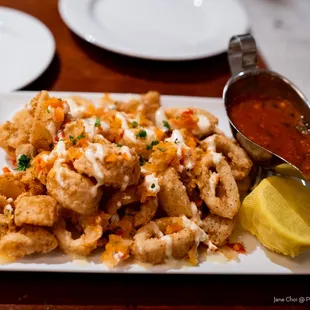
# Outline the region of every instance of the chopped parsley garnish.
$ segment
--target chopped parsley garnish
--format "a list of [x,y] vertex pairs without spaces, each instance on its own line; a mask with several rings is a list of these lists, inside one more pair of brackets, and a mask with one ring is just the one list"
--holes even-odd
[[79,140],[85,138],[85,135],[81,134],[82,135],[77,136],[77,140]]
[[141,167],[142,166],[145,164],[145,160],[141,157],[139,157],[139,161]]
[[146,138],[147,134],[147,132],[143,129],[139,131],[136,135],[136,137],[141,138]]
[[166,150],[160,147],[157,147],[157,149],[158,149],[162,152],[164,152]]
[[153,189],[155,188],[155,184],[153,183],[151,186],[152,190]]
[[139,125],[137,121],[133,121],[131,124],[131,125],[133,128],[137,128]]
[[18,167],[14,170],[20,171],[24,171],[28,168],[30,167],[30,162],[31,158],[24,154],[23,154],[19,156],[18,161]]
[[100,119],[98,118],[96,118],[96,120],[94,124],[95,127],[100,127],[101,126]]
[[70,134],[69,138],[73,145],[76,145],[78,141],[79,140],[85,138],[85,135],[81,134],[82,135],[79,135],[75,138],[71,135]]
[[160,143],[158,142],[160,141],[155,140],[151,142],[151,144],[146,146],[147,151],[148,150],[151,150],[153,147],[154,146]]
[[163,122],[163,126],[164,126],[166,130],[170,131],[171,130],[170,123],[169,125],[168,121],[164,120]]
[[62,101],[62,98],[58,98],[59,101]]
[[116,143],[117,148],[118,147],[122,147],[122,144]]
[[47,112],[50,113],[50,109],[48,108],[47,107]]
[[73,145],[76,145],[77,141],[77,139],[76,139],[71,135],[70,134],[69,138]]

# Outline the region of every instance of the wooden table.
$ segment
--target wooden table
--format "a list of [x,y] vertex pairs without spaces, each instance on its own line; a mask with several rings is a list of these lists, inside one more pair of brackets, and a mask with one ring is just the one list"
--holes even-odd
[[[89,309],[119,309],[160,310],[182,309],[186,310],[207,309],[204,305],[273,305],[273,297],[294,296],[310,296],[309,283],[305,286],[303,282],[308,279],[299,277],[241,276],[192,276],[108,275],[25,273],[0,273],[0,309],[50,310],[55,309]],[[55,57],[49,68],[37,81],[26,87],[27,90],[39,90],[43,89],[65,91],[125,92],[140,93],[153,89],[168,94],[220,97],[224,86],[229,76],[227,58],[225,54],[208,59],[190,62],[174,63],[145,61],[117,55],[94,47],[83,41],[69,31],[58,15],[56,0],[0,0],[0,4],[24,11],[42,20],[51,30],[55,37],[57,48]],[[276,303],[272,309],[277,310],[280,305]],[[237,307],[234,309],[245,309],[246,307]],[[259,309],[251,307],[247,309]]]

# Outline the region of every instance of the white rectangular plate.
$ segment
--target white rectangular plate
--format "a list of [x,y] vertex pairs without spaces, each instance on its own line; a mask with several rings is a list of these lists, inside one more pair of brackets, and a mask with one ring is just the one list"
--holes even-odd
[[[17,262],[0,266],[0,270],[7,271],[38,271],[61,272],[80,272],[101,273],[114,272],[137,273],[170,273],[193,274],[290,274],[294,273],[303,274],[310,274],[310,252],[305,253],[294,259],[274,253],[265,248],[258,242],[256,238],[245,232],[241,232],[234,237],[245,244],[247,255],[240,254],[238,259],[229,261],[219,254],[212,254],[197,267],[187,266],[180,264],[170,264],[158,266],[143,266],[135,264],[128,264],[124,266],[110,271],[105,265],[100,262],[100,255],[102,251],[96,253],[86,260],[76,259],[63,254],[57,251],[44,255],[33,255],[25,258]],[[181,107],[194,107],[203,108],[215,114],[219,119],[219,126],[226,134],[231,135],[227,118],[222,100],[217,98],[210,98],[167,96],[161,96],[163,106],[168,107],[174,106]],[[31,98],[35,96],[36,92],[15,92],[17,93],[0,94],[0,123],[10,119],[16,111],[22,108]],[[102,96],[102,94],[94,93],[74,93],[96,101]],[[110,94],[117,100],[123,100],[135,96],[130,94]],[[57,97],[67,97],[74,94],[67,92],[51,92],[51,94]],[[5,154],[1,149],[0,154],[0,167],[7,165],[5,158]]]

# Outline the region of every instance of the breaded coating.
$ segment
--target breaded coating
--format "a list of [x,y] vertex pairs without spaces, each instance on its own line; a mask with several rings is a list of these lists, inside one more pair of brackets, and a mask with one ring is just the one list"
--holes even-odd
[[21,172],[19,173],[7,173],[0,175],[0,194],[8,198],[13,198],[14,201],[20,194],[21,194],[27,191],[26,185],[21,181],[22,175],[23,177],[25,173]]
[[49,196],[39,195],[41,196],[32,196],[28,194],[22,194],[17,198],[15,202],[15,207],[14,218],[16,226],[21,226],[24,224],[28,224],[40,226],[45,226],[52,227],[57,218],[57,201],[53,198]]
[[54,235],[47,230],[43,228],[30,226],[24,226],[19,232],[13,233],[9,233],[3,237],[0,241],[0,255],[3,255],[13,260],[28,255],[35,253],[46,253],[51,251],[57,248],[58,244],[57,240]]
[[156,111],[160,108],[161,104],[160,103],[160,94],[156,91],[150,91],[145,94],[141,96],[141,103],[138,108],[139,112],[143,115],[145,116],[145,118],[150,120],[155,123],[155,115]]
[[158,194],[159,201],[161,206],[166,212],[170,216],[177,216],[184,215],[188,217],[192,217],[191,205],[190,201],[188,197],[187,192],[185,187],[180,180],[178,174],[174,168],[168,168],[159,178],[160,191]]
[[219,217],[220,216],[210,214],[203,220],[203,224],[202,226],[204,230],[208,235],[211,241],[214,245],[219,246],[223,245],[232,233],[233,230],[235,225],[235,221],[236,220]]
[[98,241],[101,237],[103,232],[104,225],[102,225],[102,221],[104,217],[104,213],[93,216],[83,216],[79,218],[79,223],[83,229],[83,233],[78,239],[74,239],[70,231],[66,229],[66,222],[62,219],[56,223],[53,230],[59,242],[60,247],[65,253],[70,254],[76,254],[84,256],[88,256],[97,246]]
[[204,150],[217,152],[221,153],[229,159],[229,164],[231,168],[233,176],[237,180],[241,180],[245,178],[249,173],[253,165],[252,161],[250,159],[245,151],[241,147],[236,144],[230,139],[222,135],[216,134],[208,137],[199,143]]
[[136,113],[145,118],[153,122],[155,122],[155,114],[158,108],[160,108],[160,95],[158,92],[154,91],[150,91],[145,94],[141,95],[140,99],[134,99],[130,100],[127,102],[115,102],[118,111],[121,111],[127,113],[132,114]]
[[[126,206],[131,204],[140,202],[141,198],[136,187],[130,187],[124,191],[120,191],[114,194],[107,203],[105,210],[107,210],[107,213],[111,215],[117,214],[117,211],[123,207],[126,211]],[[148,197],[146,201],[142,203],[139,209],[134,211],[135,212],[130,212],[132,216],[132,223],[134,227],[138,227],[144,225],[150,221],[155,216],[158,206],[157,197]],[[119,223],[115,223],[116,225]]]
[[[229,218],[232,219],[237,213],[240,206],[240,202],[238,188],[230,167],[223,156],[217,153],[211,152],[204,156],[200,164],[201,165],[195,169],[199,174],[197,178],[197,182],[202,198],[211,212],[225,218]],[[218,157],[218,162],[214,161],[214,156]],[[216,170],[216,172],[212,172],[211,168]]]
[[108,144],[103,144],[95,143],[90,145],[79,159],[75,160],[73,164],[75,169],[80,173],[96,178],[98,182],[106,186],[110,186],[124,190],[129,186],[138,184],[140,174],[140,169],[139,158],[135,152],[124,146],[120,147],[110,143]]
[[2,237],[7,233],[8,229],[8,223],[9,225],[7,218],[7,217],[2,214],[0,214],[0,241]]
[[[196,242],[195,237],[196,235],[194,231],[187,227],[183,227],[183,224],[181,218],[167,218],[168,222],[172,225],[174,220],[176,220],[176,225],[180,225],[180,230],[166,235],[161,231],[163,224],[159,222],[160,220],[153,222],[151,222],[139,229],[134,237],[134,242],[132,246],[132,254],[140,261],[153,264],[160,264],[165,262],[165,260],[171,258],[180,259],[184,258]],[[164,225],[166,229],[168,225]]]
[[30,134],[30,142],[36,149],[41,150],[50,150],[56,134],[60,127],[64,119],[62,118],[56,121],[54,115],[56,110],[50,106],[49,96],[46,91],[42,91],[35,108],[35,112],[32,126]]
[[32,166],[26,170],[26,172],[21,175],[21,182],[25,185],[26,189],[26,191],[32,194],[33,195],[42,195],[46,193],[46,189],[44,185],[40,182],[40,180],[36,178],[35,167],[36,166]]
[[23,109],[15,114],[14,118],[13,118],[12,122],[8,121],[0,126],[0,145],[8,154],[11,158],[15,158],[15,151],[20,145],[29,143],[29,139],[30,131],[32,125],[33,119],[32,117],[26,109]]
[[65,208],[72,210],[80,214],[87,215],[91,215],[97,213],[99,202],[103,193],[100,188],[96,188],[94,184],[87,178],[63,165],[56,161],[53,169],[48,173],[46,187],[49,195],[53,197],[57,202]]

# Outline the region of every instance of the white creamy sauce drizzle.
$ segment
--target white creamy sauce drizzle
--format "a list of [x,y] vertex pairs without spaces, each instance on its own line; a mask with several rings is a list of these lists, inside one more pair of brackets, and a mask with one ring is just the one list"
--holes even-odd
[[191,149],[186,145],[182,134],[179,130],[175,129],[175,131],[174,129],[170,138],[165,139],[166,142],[174,143],[175,144],[177,148],[177,152],[178,160],[181,161],[183,160],[184,165],[180,164],[179,168],[179,172],[183,172],[184,167],[188,170],[190,170],[194,168],[194,163],[191,158],[191,153],[192,155]]
[[92,141],[93,141],[95,134],[97,134],[98,130],[99,129],[95,126],[96,120],[95,118],[90,118],[82,120],[83,122],[84,130],[85,132],[88,136],[91,142]]
[[126,129],[130,128],[128,126],[128,122],[124,115],[120,112],[116,112],[116,118],[118,118],[121,122],[121,127],[122,129]]
[[214,164],[217,165],[221,162],[223,156],[221,155],[223,154],[213,152],[211,153],[212,155],[212,159]]
[[54,118],[55,114],[55,109],[49,105],[47,109],[49,113],[50,113],[52,118]]
[[[14,218],[14,210],[11,204],[9,203],[4,207],[3,211],[3,215],[10,221],[12,221]],[[13,200],[12,201],[13,203]]]
[[128,177],[130,176],[125,175],[123,181],[124,179],[124,181],[121,187],[121,190],[124,191],[127,187],[129,183],[130,178]]
[[67,153],[65,143],[64,141],[59,141],[56,145],[53,151],[52,150],[52,154],[54,151],[58,156],[59,157],[65,158],[67,155]]
[[200,226],[203,223],[200,216],[198,209],[195,203],[193,202],[191,202],[191,203],[192,219],[194,220],[196,224]]
[[115,260],[118,264],[124,256],[124,253],[120,251],[119,251],[113,254],[114,261]]
[[94,143],[86,149],[85,154],[85,155],[88,160],[92,165],[93,166],[94,176],[99,184],[100,183],[102,182],[104,177],[99,165],[97,161],[98,160],[102,162],[104,158],[105,154],[104,153],[104,149],[102,145],[97,143]]
[[164,122],[167,121],[168,121],[167,118],[165,111],[163,107],[161,107],[156,111],[155,115],[155,119],[156,127],[157,127],[163,130],[163,131],[167,131],[168,129],[164,126]]
[[103,131],[103,132],[107,132],[110,128],[110,126],[104,121],[100,121],[100,125]]
[[166,248],[165,253],[167,258],[170,258],[172,255],[173,247],[172,249],[173,241],[173,240],[171,236],[170,235],[166,235],[162,237],[161,240],[164,240],[166,243]]
[[199,114],[198,117],[198,124],[197,122],[198,129],[193,131],[194,134],[203,134],[201,135],[208,133],[209,130],[211,125],[209,120],[205,115]]
[[51,122],[46,126],[47,131],[48,130],[51,135],[53,139],[54,140],[56,136],[57,132],[56,131],[56,127],[54,122],[53,121],[49,121]]
[[83,117],[85,113],[86,107],[83,105],[79,106],[72,98],[66,98],[68,99],[64,99],[67,103],[69,107],[69,115],[74,119],[84,118]]
[[149,144],[150,143],[155,140],[157,140],[157,137],[153,129],[147,128],[141,128],[146,131],[146,140]]
[[207,146],[207,151],[211,151],[216,152],[216,146],[215,139],[215,135],[214,135],[212,136],[211,136],[205,139],[204,142]]
[[210,189],[210,191],[213,195],[214,197],[216,194],[216,187],[219,181],[219,174],[215,172],[211,173],[210,171],[209,185]]
[[136,143],[137,141],[136,135],[135,134],[132,130],[128,129],[125,129],[124,132],[123,138],[130,141],[131,142]]
[[195,233],[195,242],[197,245],[201,242],[204,242],[208,240],[208,235],[194,222],[190,220],[185,216],[182,216],[183,224],[183,225],[185,228],[189,228],[191,230]]
[[9,198],[6,200],[8,204],[10,204],[14,201],[13,198]]
[[66,147],[64,141],[58,141],[58,142],[53,150],[49,155],[45,154],[42,154],[41,157],[43,161],[47,163],[51,161],[51,162],[56,160],[58,158],[66,159],[67,154]]
[[65,171],[62,165],[63,160],[61,159],[58,160],[57,159],[54,165],[54,169],[56,174],[55,177],[56,180],[61,187],[65,187],[65,183],[63,177],[63,175]]
[[130,160],[132,157],[132,155],[129,148],[126,146],[122,146],[120,149],[120,150],[122,154],[126,154]]
[[164,236],[162,232],[160,231],[159,227],[155,222],[151,221],[150,224],[151,222],[153,226],[153,230],[155,234],[158,238],[162,238]]
[[91,192],[92,196],[95,197],[96,197],[98,190],[98,188],[103,184],[99,182],[94,186],[92,187]]
[[158,178],[154,176],[156,175],[155,174],[151,174],[146,176],[144,181],[144,185],[147,191],[150,192],[157,194],[160,190],[160,187],[158,182]]

